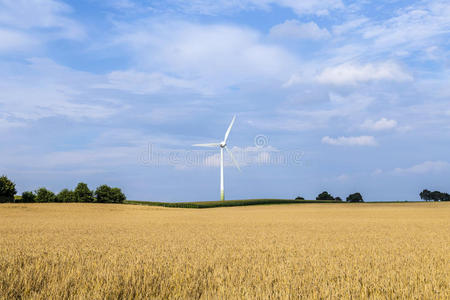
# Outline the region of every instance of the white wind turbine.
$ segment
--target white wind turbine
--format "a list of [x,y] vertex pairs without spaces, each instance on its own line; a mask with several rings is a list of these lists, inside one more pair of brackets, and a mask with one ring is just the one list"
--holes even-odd
[[227,143],[228,137],[235,120],[236,116],[235,114],[225,134],[224,139],[222,142],[215,143],[197,144],[192,145],[194,146],[205,147],[220,147],[220,198],[223,202],[224,200],[224,149],[227,151],[236,167],[239,171],[241,171],[239,166],[232,153],[227,147]]

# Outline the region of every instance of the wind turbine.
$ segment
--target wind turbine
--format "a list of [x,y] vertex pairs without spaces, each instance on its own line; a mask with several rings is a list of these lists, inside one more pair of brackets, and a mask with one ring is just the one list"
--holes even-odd
[[239,171],[241,171],[239,166],[232,153],[227,147],[227,143],[228,137],[235,120],[236,116],[235,114],[225,134],[224,138],[222,142],[211,143],[201,144],[195,144],[192,146],[205,147],[220,147],[220,198],[223,202],[224,200],[224,149],[227,151],[231,158],[234,164]]

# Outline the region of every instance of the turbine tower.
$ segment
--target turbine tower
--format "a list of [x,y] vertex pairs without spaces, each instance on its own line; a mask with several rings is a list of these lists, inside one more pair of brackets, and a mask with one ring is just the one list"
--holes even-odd
[[235,120],[236,116],[235,114],[225,134],[223,141],[221,142],[201,144],[195,144],[192,146],[205,147],[220,147],[220,198],[223,202],[224,200],[224,148],[230,156],[234,164],[239,171],[241,171],[239,166],[232,153],[231,150],[228,149],[227,144],[228,137]]

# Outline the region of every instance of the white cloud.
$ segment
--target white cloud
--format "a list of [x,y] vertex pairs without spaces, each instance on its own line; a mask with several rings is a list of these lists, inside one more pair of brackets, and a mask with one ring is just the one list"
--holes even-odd
[[367,18],[363,17],[361,18],[353,19],[344,23],[337,25],[336,25],[332,27],[332,32],[337,35],[341,35],[352,31],[360,27],[364,24],[368,22],[370,20]]
[[[55,116],[62,116],[77,120],[88,118],[104,118],[116,113],[121,106],[92,92],[91,86],[101,81],[101,77],[85,72],[76,71],[59,65],[48,59],[30,59],[27,64],[0,63],[0,76],[2,80],[0,84],[0,106],[8,112],[8,116],[20,120],[37,120],[43,118]],[[8,74],[16,74],[12,77]]]
[[322,138],[322,143],[337,146],[373,146],[377,145],[375,138],[372,136],[364,136],[348,137],[344,137],[332,138],[328,136],[326,136]]
[[56,29],[56,33],[48,33],[49,35],[54,34],[59,38],[76,39],[83,38],[85,34],[84,30],[80,24],[65,16],[72,11],[68,5],[59,1],[53,0],[0,0],[0,24],[5,25],[19,29],[27,30],[33,28]]
[[383,173],[383,170],[379,168],[378,168],[376,169],[372,172],[373,177],[374,176],[375,176],[379,175]]
[[450,29],[450,23],[448,16],[450,13],[450,3],[447,1],[425,1],[422,3],[408,6],[398,10],[397,16],[379,23],[371,24],[362,30],[364,39],[374,39],[374,47],[391,49],[401,45],[402,50],[415,49],[422,49],[430,45],[427,41],[437,36],[448,33]]
[[197,88],[194,82],[189,81],[169,76],[156,72],[149,72],[149,73],[132,70],[125,71],[114,71],[108,74],[107,76],[109,83],[101,85],[97,87],[116,89],[125,91],[136,94],[153,94],[165,89],[175,88],[184,89],[197,89],[202,90],[201,88]]
[[347,63],[332,67],[325,68],[324,71],[317,76],[317,80],[321,83],[328,83],[336,85],[354,85],[365,82],[383,80],[387,80],[400,82],[405,81],[410,81],[414,78],[403,70],[396,63],[389,62],[374,64],[370,63],[362,65],[351,63]]
[[441,172],[450,170],[450,163],[449,163],[445,161],[425,161],[425,162],[418,164],[408,168],[396,168],[393,173],[402,174],[423,174],[433,172]]
[[335,178],[339,181],[344,182],[349,180],[350,178],[351,177],[347,174],[342,174],[340,175]]
[[261,80],[279,81],[287,78],[299,65],[296,58],[281,47],[263,42],[263,38],[259,32],[249,29],[227,25],[202,25],[183,22],[155,22],[151,21],[129,25],[119,25],[120,34],[116,42],[132,51],[140,72],[154,70],[164,74],[175,74],[180,80],[176,83],[199,82],[198,86],[207,87],[211,90],[225,88],[238,83],[244,83],[248,81]]
[[270,36],[274,38],[300,39],[306,39],[317,40],[329,38],[330,34],[327,29],[323,28],[319,28],[317,24],[313,22],[305,23],[301,23],[296,20],[286,20],[284,23],[276,25],[270,29]]
[[15,30],[11,30],[0,28],[0,52],[9,51],[13,51],[31,48],[38,44],[36,40],[32,37],[27,34]]
[[395,120],[390,120],[386,118],[382,118],[377,121],[370,120],[366,120],[361,126],[363,129],[367,129],[371,130],[376,131],[386,130],[395,128],[397,125],[397,121]]
[[272,5],[275,5],[291,9],[298,15],[312,14],[319,15],[326,15],[330,13],[330,11],[343,8],[344,6],[341,0],[259,0],[237,0],[233,1],[225,0],[192,0],[188,1],[178,0],[170,0],[171,3],[176,5],[184,12],[206,14],[212,15],[226,13],[231,11],[248,10],[258,9],[269,10]]
[[21,127],[25,126],[25,123],[21,122],[14,121],[10,121],[6,119],[0,117],[0,129],[8,129],[12,128]]

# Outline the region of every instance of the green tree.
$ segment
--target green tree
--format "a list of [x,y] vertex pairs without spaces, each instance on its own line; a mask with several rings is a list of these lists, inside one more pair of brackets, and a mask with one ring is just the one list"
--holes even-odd
[[343,201],[340,197],[336,197],[335,200],[337,202],[343,202]]
[[56,202],[56,195],[51,191],[43,187],[41,188],[39,188],[36,192],[36,197],[35,201],[38,202]]
[[441,201],[450,201],[450,194],[446,193],[444,193],[443,198],[442,197]]
[[316,200],[334,200],[334,197],[330,195],[327,191],[325,191],[321,193],[316,197]]
[[350,194],[346,199],[347,202],[364,202],[363,199],[362,195],[359,193],[352,193],[354,194]]
[[4,175],[0,177],[0,203],[5,202],[14,202],[14,196],[15,196],[17,192],[15,186],[15,184]]
[[420,198],[423,200],[427,201],[431,201],[432,200],[431,196],[431,192],[429,190],[425,189],[420,193]]
[[79,202],[92,202],[95,200],[93,196],[93,192],[89,189],[86,183],[81,183],[83,182],[79,183],[78,184],[74,191],[76,201]]
[[57,201],[60,202],[75,202],[76,200],[75,194],[74,191],[70,190],[69,190],[66,188],[65,188],[58,193],[57,197]]
[[36,202],[36,196],[33,192],[29,191],[26,191],[22,193],[22,200],[20,200],[24,203],[31,203]]
[[112,188],[107,185],[102,185],[97,188],[95,192],[96,202],[105,203],[122,203],[126,198],[119,188]]
[[440,201],[443,195],[441,192],[437,191],[434,191],[430,193],[431,199],[431,200],[436,201]]
[[294,199],[296,200],[305,200],[303,197],[299,196]]
[[112,192],[114,201],[116,203],[122,203],[126,200],[126,196],[125,195],[121,190],[120,188],[114,187],[116,188],[112,188]]

